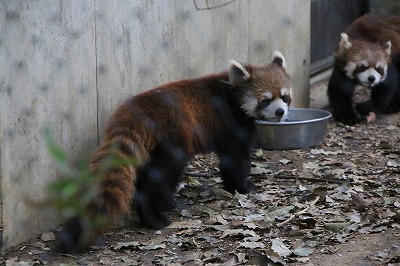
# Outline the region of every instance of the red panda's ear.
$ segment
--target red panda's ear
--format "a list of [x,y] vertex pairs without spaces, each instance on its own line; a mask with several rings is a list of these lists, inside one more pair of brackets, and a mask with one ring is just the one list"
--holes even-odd
[[388,41],[383,47],[385,50],[386,55],[389,57],[390,57],[391,53],[391,48],[392,46],[391,41]]
[[246,82],[250,79],[250,75],[243,65],[231,59],[229,62],[228,74],[229,78],[229,83],[232,84],[240,84]]
[[287,67],[286,61],[283,55],[280,51],[274,51],[272,55],[272,59],[273,59],[272,63],[274,63],[283,68],[284,69],[288,68]]
[[346,50],[352,47],[352,45],[347,34],[345,33],[341,33],[341,39],[339,43],[339,47],[338,52],[339,54],[344,52]]

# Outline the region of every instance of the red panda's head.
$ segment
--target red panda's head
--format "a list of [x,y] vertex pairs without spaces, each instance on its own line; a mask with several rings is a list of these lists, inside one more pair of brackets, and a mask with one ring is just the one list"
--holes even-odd
[[228,73],[229,75],[229,83],[242,88],[242,92],[240,96],[241,106],[245,113],[253,118],[271,121],[281,121],[287,118],[288,111],[292,98],[291,88],[289,84],[289,76],[286,72],[286,62],[284,57],[278,50],[273,53],[272,63],[264,67],[244,66],[233,60],[230,61]]
[[390,62],[391,48],[391,42],[389,41],[384,45],[379,45],[381,44],[357,40],[350,42],[348,35],[346,33],[342,33],[337,54],[336,55],[336,60],[340,67],[344,72],[347,77],[358,82],[360,84],[367,87],[372,87],[385,80],[387,72],[388,63]]

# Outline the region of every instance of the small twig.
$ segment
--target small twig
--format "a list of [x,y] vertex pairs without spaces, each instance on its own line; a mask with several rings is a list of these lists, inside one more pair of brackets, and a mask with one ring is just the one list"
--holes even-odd
[[292,215],[287,219],[284,221],[275,225],[277,225],[277,227],[280,227],[288,223],[294,219],[296,217],[300,215],[305,213],[306,212],[319,201],[320,197],[321,196],[317,196],[317,197],[311,204],[304,209],[294,214],[290,214]]
[[[191,176],[196,177],[207,177],[216,176],[220,175],[220,172],[218,171],[216,172],[215,172],[208,174],[198,173],[184,172],[183,175]],[[265,174],[254,174],[250,173],[249,176],[265,176]]]
[[66,254],[59,254],[62,256],[69,257],[74,259],[78,259],[78,257],[68,254],[64,253]]
[[400,155],[400,150],[384,150],[383,153],[384,155],[389,154],[393,154]]
[[220,172],[216,172],[208,174],[196,173],[184,172],[183,175],[197,177],[204,177],[208,178],[206,177],[216,176],[220,174]]
[[290,179],[297,180],[301,180],[313,182],[325,182],[332,183],[341,184],[345,181],[341,179],[333,179],[315,178],[301,177],[295,176],[277,175],[273,177],[276,179],[287,179],[292,180]]
[[[339,179],[334,179],[314,178],[303,177],[284,175],[279,175],[281,174],[273,176],[275,179],[279,179],[296,180],[300,180],[314,182],[325,182],[332,183],[341,184],[346,181],[345,180]],[[198,173],[193,173],[187,172],[183,173],[183,175],[197,177],[204,177],[206,178],[220,175],[219,171],[208,174]],[[249,176],[265,176],[265,174],[251,174],[250,172]]]

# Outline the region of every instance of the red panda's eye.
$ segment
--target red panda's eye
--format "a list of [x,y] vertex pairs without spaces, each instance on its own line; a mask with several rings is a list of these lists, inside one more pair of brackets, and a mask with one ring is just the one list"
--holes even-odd
[[259,103],[259,108],[261,109],[265,108],[270,104],[272,100],[270,99],[263,99],[265,100],[261,100]]
[[289,95],[283,95],[281,98],[284,103],[289,103],[290,101],[291,100]]
[[375,70],[382,76],[384,74],[384,70],[383,67],[376,67]]
[[356,68],[356,72],[363,72],[368,69],[368,67],[364,65],[358,65]]

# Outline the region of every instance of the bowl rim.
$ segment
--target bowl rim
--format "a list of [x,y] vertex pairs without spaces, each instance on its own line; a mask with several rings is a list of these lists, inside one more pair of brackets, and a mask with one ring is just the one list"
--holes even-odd
[[329,111],[321,109],[313,108],[290,108],[290,110],[299,110],[316,111],[321,112],[326,114],[322,117],[313,119],[297,121],[284,121],[274,122],[270,121],[260,120],[257,119],[255,122],[260,125],[291,125],[304,124],[313,123],[321,121],[330,119],[332,116],[332,115]]

